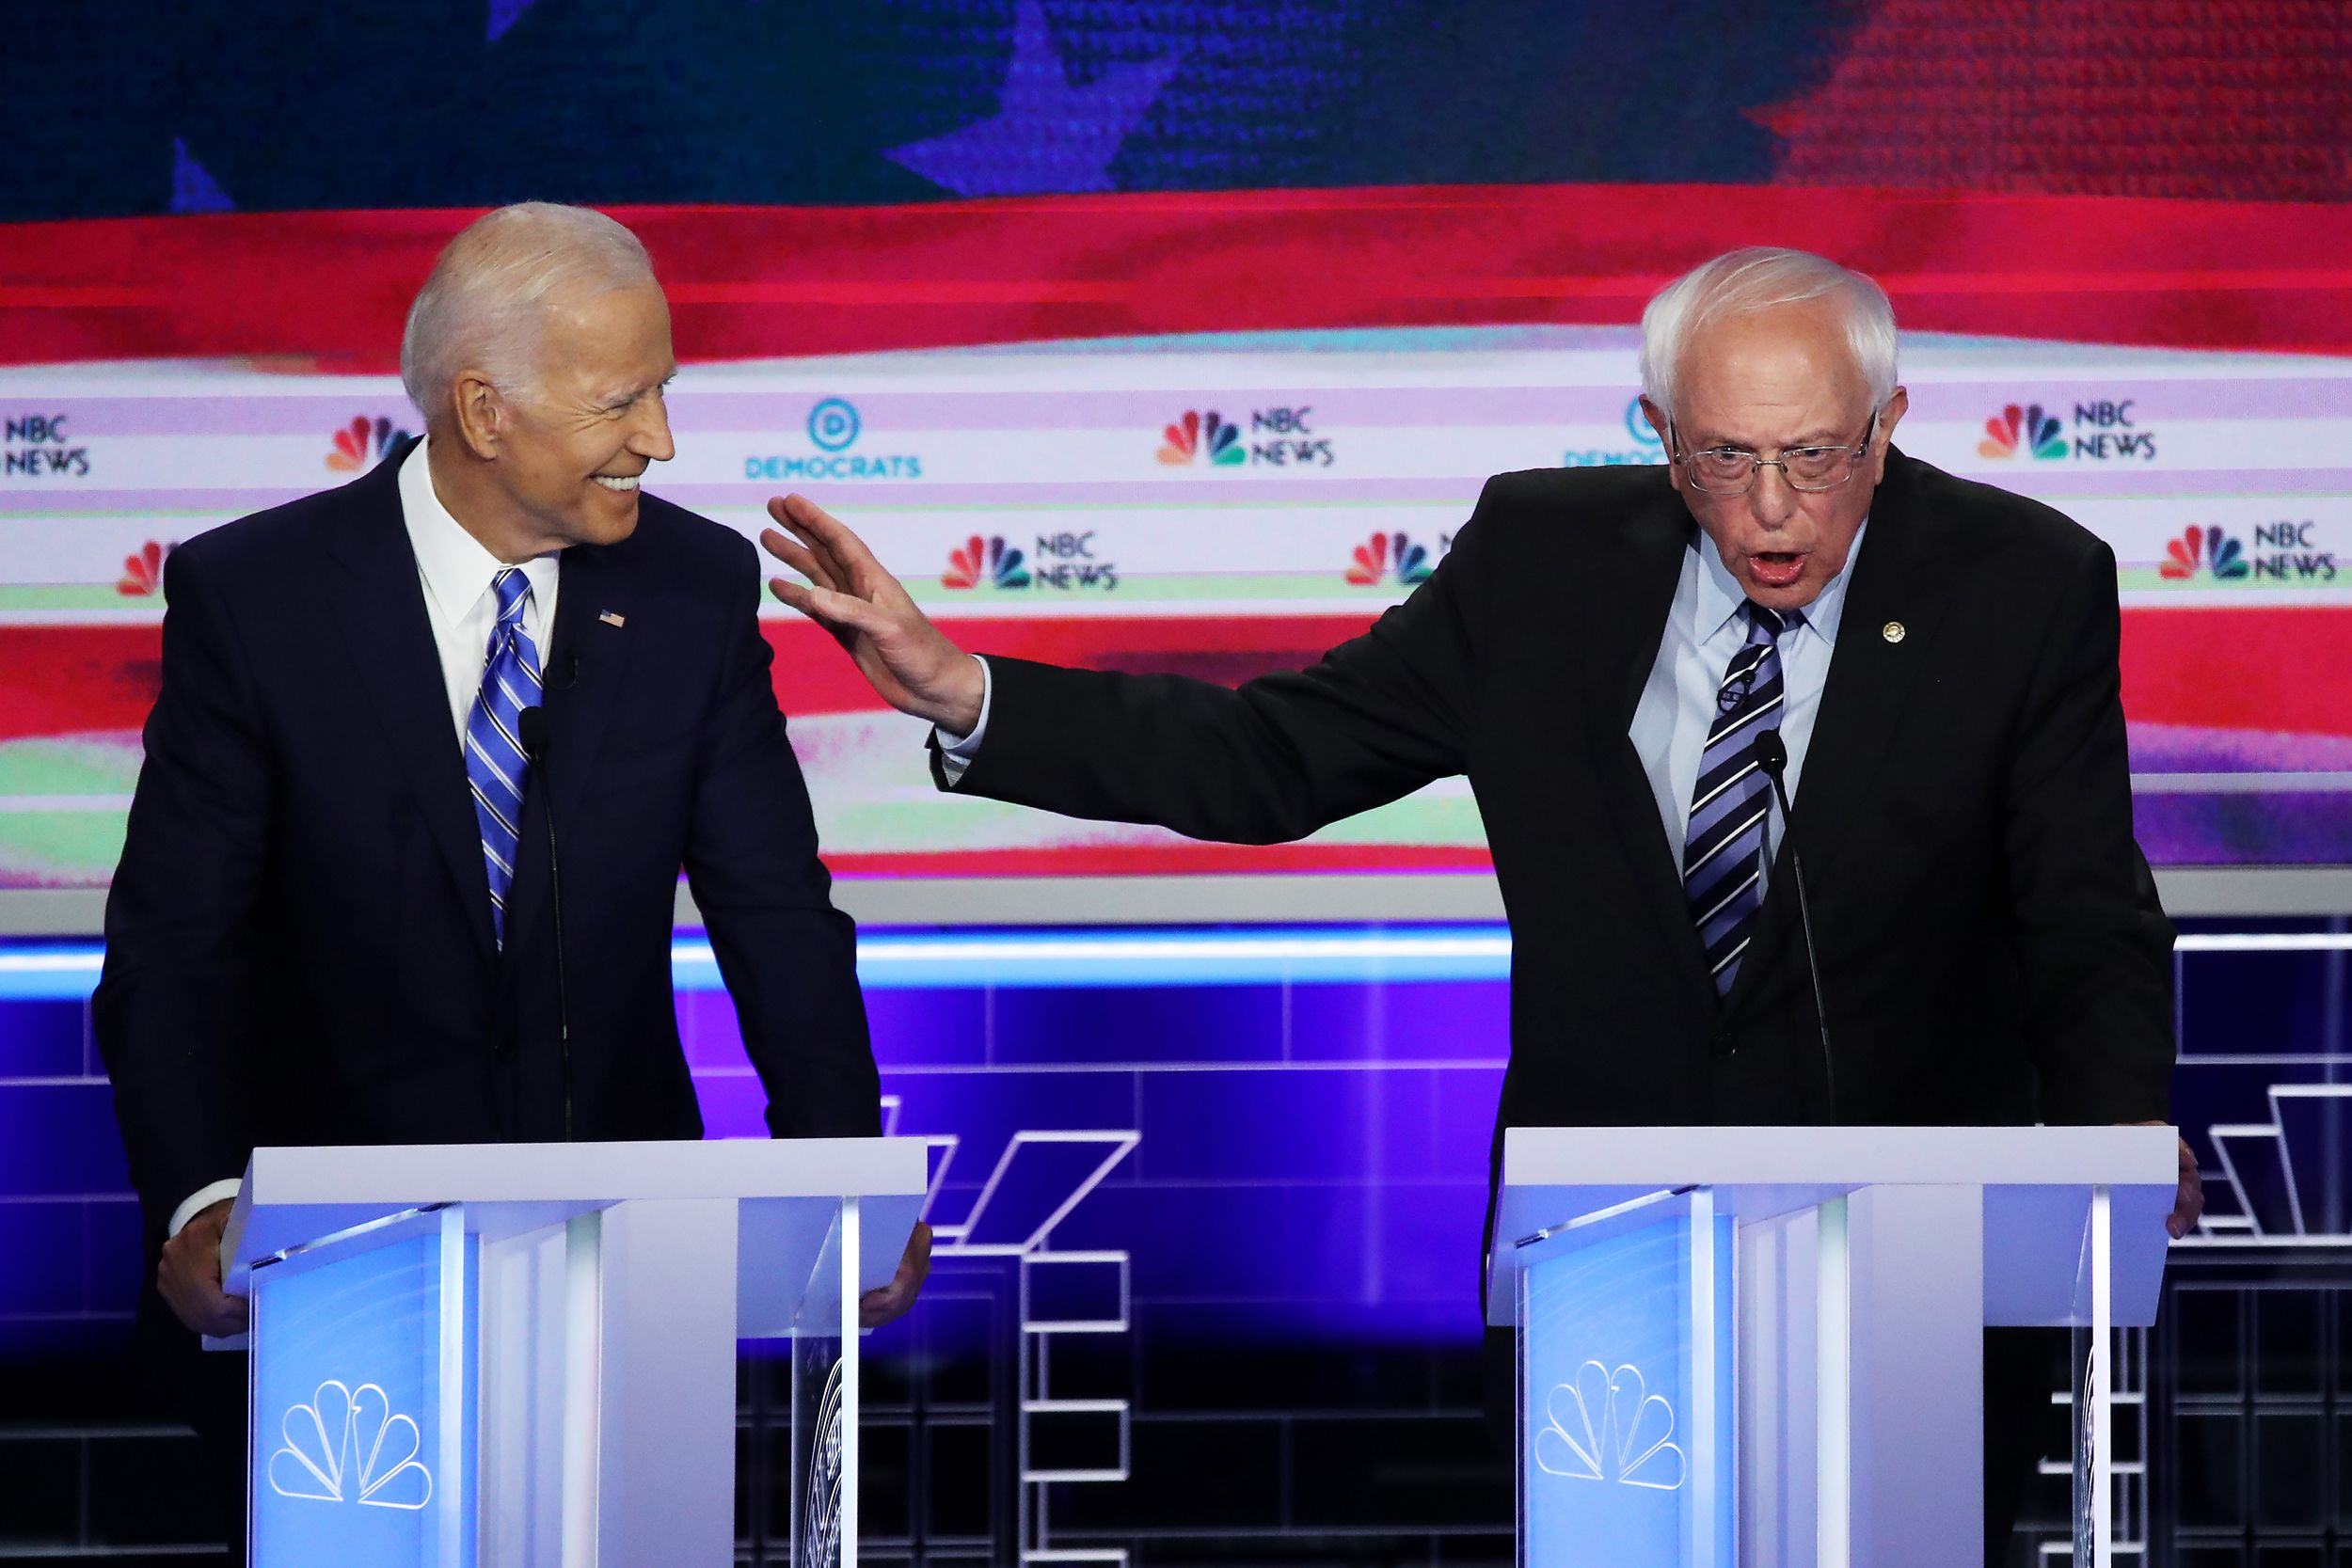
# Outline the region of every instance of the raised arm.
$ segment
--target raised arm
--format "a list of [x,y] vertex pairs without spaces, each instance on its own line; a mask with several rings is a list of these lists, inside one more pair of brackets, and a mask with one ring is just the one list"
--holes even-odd
[[[1265,676],[1234,689],[1186,677],[1078,671],[991,657],[988,732],[956,788],[1082,817],[1155,823],[1199,838],[1254,843],[1290,840],[1465,768],[1481,677],[1485,531],[1475,516],[1433,577],[1365,634],[1339,646],[1310,670]],[[848,529],[798,497],[771,505],[800,541],[769,532],[768,548],[811,580],[771,584],[778,597],[833,630],[886,702],[959,735],[978,721],[983,683],[977,663],[940,633]]]

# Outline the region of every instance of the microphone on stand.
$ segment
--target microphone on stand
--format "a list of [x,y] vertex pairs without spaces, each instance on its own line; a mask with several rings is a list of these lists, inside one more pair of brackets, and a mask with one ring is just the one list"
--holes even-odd
[[1781,808],[1784,823],[1789,825],[1787,834],[1815,1009],[1832,1118],[1836,1117],[1835,1069],[1823,999],[1823,991],[1801,859],[1793,835],[1793,817],[1783,777],[1789,758],[1778,729],[1758,733],[1754,743],[1758,766],[1767,775]]
[[539,779],[543,816],[547,823],[549,856],[550,895],[556,966],[560,1066],[564,1118],[564,1139],[568,1142],[574,1139],[573,1081],[568,1022],[568,1001],[564,934],[556,828],[552,808],[551,781],[547,773],[548,722],[543,706],[521,707],[517,716],[519,743]]

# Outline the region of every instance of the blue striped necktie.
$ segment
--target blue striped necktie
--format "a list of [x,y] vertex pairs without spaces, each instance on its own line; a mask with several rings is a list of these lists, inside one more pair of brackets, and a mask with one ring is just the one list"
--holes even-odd
[[1801,610],[1783,615],[1751,601],[1742,606],[1751,625],[1748,639],[1732,657],[1722,684],[1693,792],[1682,866],[1686,894],[1719,998],[1732,990],[1762,901],[1771,785],[1755,752],[1757,735],[1779,729],[1785,690],[1777,637],[1803,623]]
[[513,879],[529,765],[519,741],[518,712],[540,702],[541,683],[539,655],[523,625],[523,612],[532,589],[523,569],[509,565],[492,582],[500,610],[488,643],[483,681],[468,721],[465,738],[467,770],[484,854],[493,909],[494,933],[502,951],[505,904]]

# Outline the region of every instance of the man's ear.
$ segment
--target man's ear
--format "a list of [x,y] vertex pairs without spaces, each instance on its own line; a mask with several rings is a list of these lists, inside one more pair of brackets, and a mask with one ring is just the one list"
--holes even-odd
[[1683,476],[1681,467],[1672,463],[1674,442],[1668,415],[1645,394],[1638,400],[1644,417],[1657,434],[1661,449],[1668,458],[1670,482],[1677,491],[1681,490]]
[[1656,433],[1661,443],[1671,453],[1670,420],[1666,413],[1645,393],[1638,401],[1645,418]]
[[476,458],[494,462],[501,453],[510,413],[504,398],[486,374],[471,370],[457,372],[451,390],[452,410],[458,437]]
[[1876,449],[1867,460],[1870,465],[1870,477],[1874,484],[1883,481],[1885,456],[1890,447],[1894,430],[1908,408],[1908,389],[1899,385],[1884,405],[1877,425]]

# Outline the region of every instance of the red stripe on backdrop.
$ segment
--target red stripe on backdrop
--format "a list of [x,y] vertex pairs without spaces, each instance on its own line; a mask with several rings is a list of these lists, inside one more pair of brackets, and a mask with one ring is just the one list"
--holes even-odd
[[[2233,730],[2352,736],[2352,684],[2335,673],[2352,667],[2352,609],[2157,609],[2137,608],[2123,611],[2122,686],[2127,713],[2138,721]],[[1370,618],[1360,613],[1300,618],[973,620],[946,624],[961,644],[981,651],[1098,668],[1189,673],[1232,684],[1267,669],[1303,667],[1331,645],[1361,630]],[[153,626],[0,626],[0,739],[135,729],[142,724],[160,678],[160,634]],[[806,622],[774,621],[762,627],[776,651],[775,684],[789,716],[874,710],[878,705],[850,659],[824,633]]]
[[[961,646],[980,653],[1090,668],[1192,673],[1232,685],[1270,670],[1304,668],[1331,646],[1366,629],[1371,614],[1311,617],[1157,618],[1108,618],[957,620],[943,625]],[[830,635],[805,621],[765,622],[762,628],[776,652],[774,682],[787,716],[873,710],[879,705],[869,687]]]
[[158,625],[0,626],[0,741],[103,731],[134,731],[142,727],[161,683],[161,633]]
[[2352,736],[2352,609],[2247,610],[2132,609],[2123,615],[2122,688],[2126,713],[2137,721],[2190,726],[2337,736]]
[[[678,352],[699,361],[1048,340],[1241,330],[1518,324],[1627,324],[1666,278],[1732,244],[1788,243],[1829,253],[1883,277],[1910,329],[2202,348],[2352,352],[2352,208],[2335,205],[1729,186],[1524,186],[1057,197],[876,208],[616,208],[649,244],[675,306]],[[438,248],[471,213],[416,211],[215,214],[8,226],[0,254],[0,363],[208,356],[262,358],[294,369],[390,372],[406,307]]]

